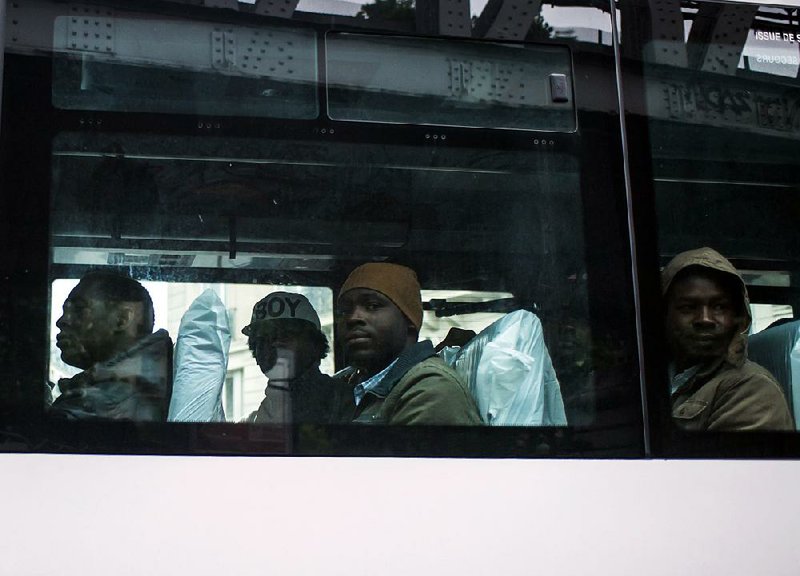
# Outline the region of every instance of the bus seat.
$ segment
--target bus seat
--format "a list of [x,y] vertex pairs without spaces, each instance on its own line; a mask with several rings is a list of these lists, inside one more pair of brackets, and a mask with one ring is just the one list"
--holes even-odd
[[790,409],[796,421],[800,410],[800,320],[795,320],[787,323],[769,328],[749,337],[748,344],[748,354],[750,359],[763,366],[773,374],[782,387]]
[[227,311],[223,303],[213,290],[207,289],[194,300],[182,317],[175,345],[173,392],[167,420],[183,422],[210,422],[225,421],[222,399],[231,335]]
[[518,310],[504,316],[483,330],[460,349],[446,348],[441,356],[465,379],[476,401],[481,417],[486,424],[497,426],[565,426],[567,422],[559,384],[544,340],[540,319],[534,314],[525,310]]

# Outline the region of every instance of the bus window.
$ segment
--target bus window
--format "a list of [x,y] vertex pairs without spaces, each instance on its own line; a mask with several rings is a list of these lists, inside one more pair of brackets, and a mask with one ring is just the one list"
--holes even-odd
[[218,117],[237,116],[292,118],[315,118],[318,112],[316,97],[317,71],[317,49],[314,31],[302,28],[262,26],[257,28],[210,22],[144,18],[138,14],[103,10],[101,14],[73,13],[55,18],[53,26],[53,105],[59,108],[79,110],[192,114]]
[[[206,289],[214,290],[226,306],[231,333],[231,342],[227,357],[226,385],[223,396],[227,408],[225,415],[227,421],[238,422],[257,408],[264,394],[266,382],[248,347],[247,337],[240,331],[249,323],[254,305],[269,293],[285,290],[287,286],[259,284],[211,284],[180,282],[146,281],[141,283],[147,289],[153,301],[155,316],[154,330],[162,328],[167,330],[173,339],[177,338],[182,317],[192,301]],[[56,384],[62,378],[70,378],[81,370],[65,363],[56,344],[57,329],[56,321],[61,314],[62,306],[70,291],[77,285],[79,281],[61,279],[53,282],[52,288],[51,317],[50,380],[54,385],[54,397],[60,392]],[[325,287],[291,286],[291,292],[306,296],[320,317],[322,333],[333,342],[333,300],[331,290]],[[333,373],[335,368],[332,354],[321,361],[321,370],[326,373]]]
[[423,303],[428,303],[428,309],[423,312],[423,324],[420,333],[420,338],[429,338],[435,343],[443,342],[452,327],[478,333],[503,316],[505,311],[513,310],[513,294],[506,292],[481,292],[460,290],[422,290]]
[[751,328],[751,334],[758,333],[765,329],[782,320],[790,320],[794,318],[792,307],[788,305],[758,304],[751,304],[751,314],[753,318],[753,322]]
[[[440,125],[571,131],[575,129],[574,103],[569,52],[566,47],[539,46],[534,50],[526,50],[524,46],[479,46],[473,43],[443,43],[439,41],[340,34],[329,34],[326,40],[328,53],[327,72],[330,89],[328,95],[329,114],[333,119],[400,123],[407,122]],[[407,70],[407,74],[400,76],[393,73],[398,65]]]
[[[642,38],[634,25],[622,33],[623,52],[632,60],[626,83],[644,88],[628,95],[630,138],[648,142],[649,146],[631,148],[630,164],[634,191],[642,198],[651,193],[658,226],[642,233],[657,244],[657,256],[646,264],[647,272],[666,266],[661,276],[663,282],[684,278],[689,283],[705,274],[708,299],[713,289],[735,308],[730,316],[737,329],[729,331],[723,314],[697,320],[694,329],[707,344],[682,342],[674,307],[680,304],[671,283],[659,312],[648,323],[665,331],[659,352],[650,353],[654,361],[659,359],[669,376],[649,379],[653,398],[664,398],[664,410],[678,428],[726,432],[746,430],[785,431],[795,428],[774,378],[746,361],[746,331],[758,332],[778,318],[791,315],[800,302],[797,222],[798,214],[797,190],[798,126],[796,121],[798,72],[797,7],[776,7],[739,2],[667,3],[654,1],[630,4],[623,12],[623,20],[647,21],[652,33]],[[743,282],[754,307],[746,309],[740,294]],[[711,254],[710,248],[726,259],[697,260],[698,253]],[[685,444],[676,436],[674,450],[705,441],[687,439]],[[747,410],[747,406],[758,399],[763,410]],[[724,373],[727,383],[710,395]],[[750,372],[760,384],[744,385]],[[734,382],[742,384],[736,390],[724,388]],[[728,336],[711,335],[716,330],[728,331]],[[720,338],[720,346],[710,345],[713,338]],[[682,292],[688,311],[689,295]]]
[[[69,4],[35,1],[46,24],[35,35],[15,34],[5,63],[4,143],[4,189],[16,189],[12,245],[33,272],[11,271],[14,297],[31,311],[31,320],[11,327],[16,353],[29,364],[9,363],[19,383],[19,416],[41,424],[45,438],[64,450],[254,453],[457,456],[642,455],[645,440],[622,159],[610,14],[594,8],[576,12],[555,7],[526,11],[510,29],[502,2],[490,1],[475,20],[470,39],[445,32],[459,23],[417,12],[411,27],[401,14],[379,15],[379,3],[361,15],[337,14],[319,19],[316,3],[286,16],[264,13],[265,6],[237,6],[238,11],[186,6],[103,11],[76,18]],[[413,269],[419,281],[424,312],[418,337],[438,346],[454,328],[476,334],[512,313],[525,312],[547,350],[547,382],[563,400],[563,418],[557,425],[373,428],[347,421],[283,422],[270,427],[241,422],[263,402],[267,381],[242,334],[259,299],[277,290],[307,296],[331,347],[319,370],[326,378],[351,367],[333,320],[341,287],[352,270],[363,263],[395,263]],[[201,289],[211,288],[223,304],[232,336],[226,371],[219,376],[219,399],[227,420],[178,423],[149,420],[54,422],[40,398],[41,382],[71,377],[58,346],[58,319],[75,282],[99,271],[127,275],[145,285],[154,305],[155,326],[176,340],[181,318]],[[71,41],[94,24],[112,31],[111,38]],[[93,369],[83,361],[75,378]],[[423,61],[431,64],[425,77],[418,68]],[[33,235],[21,224],[37,221]],[[15,114],[23,108],[41,112],[33,115]]]
[[[222,395],[226,421],[237,422],[257,409],[264,394],[266,381],[254,359],[242,330],[249,322],[254,305],[267,294],[287,290],[307,297],[320,319],[322,333],[333,344],[333,297],[330,288],[316,287],[253,284],[205,284],[180,282],[144,281],[143,285],[153,300],[155,315],[154,330],[165,329],[176,339],[182,317],[191,302],[206,289],[212,289],[220,296],[227,309],[232,338],[228,356],[225,387]],[[423,290],[422,297],[424,302],[429,302],[436,308],[425,311],[420,340],[428,339],[437,345],[443,342],[452,328],[478,333],[503,316],[504,312],[481,312],[481,307],[492,309],[491,303],[499,300],[504,301],[503,307],[508,308],[512,294],[505,293],[435,290]],[[53,282],[51,290],[51,313],[49,381],[54,385],[54,398],[60,394],[57,384],[61,378],[72,378],[82,370],[64,362],[55,338],[59,332],[56,322],[62,313],[62,307],[70,292],[78,284],[78,280],[59,279]],[[322,359],[320,369],[328,375],[336,372],[333,353]],[[445,303],[451,306],[466,305],[472,308],[462,309],[457,316],[450,311],[441,313]]]

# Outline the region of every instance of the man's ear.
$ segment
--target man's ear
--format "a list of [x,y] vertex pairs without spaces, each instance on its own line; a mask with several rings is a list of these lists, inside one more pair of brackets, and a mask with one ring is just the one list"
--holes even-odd
[[413,340],[414,343],[416,343],[419,335],[419,331],[413,323],[409,319],[407,322],[407,336],[409,340]]
[[739,327],[739,334],[748,334],[752,321],[746,315],[742,314],[738,319]]
[[119,332],[124,332],[129,333],[135,331],[138,321],[136,310],[136,304],[131,302],[116,303],[114,310],[115,330]]

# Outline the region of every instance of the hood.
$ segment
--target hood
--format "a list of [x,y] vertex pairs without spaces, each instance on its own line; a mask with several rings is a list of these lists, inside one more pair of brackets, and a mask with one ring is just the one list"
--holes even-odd
[[723,256],[714,249],[706,247],[679,253],[671,260],[663,270],[661,275],[662,287],[662,296],[666,296],[673,281],[680,272],[689,267],[700,267],[727,274],[735,278],[740,290],[737,296],[737,303],[744,312],[743,316],[740,320],[739,334],[733,338],[728,349],[727,360],[737,366],[742,364],[746,358],[747,333],[752,320],[749,304],[749,298],[744,280],[734,266]]

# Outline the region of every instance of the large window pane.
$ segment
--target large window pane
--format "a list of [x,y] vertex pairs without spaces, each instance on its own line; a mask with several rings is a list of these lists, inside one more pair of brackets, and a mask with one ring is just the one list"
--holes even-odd
[[[327,34],[328,112],[333,119],[378,122],[425,124],[568,132],[575,131],[575,114],[569,49],[564,47],[548,46],[509,46],[403,38],[387,38],[347,34]],[[395,73],[399,67],[406,71],[401,75]]]
[[288,118],[316,118],[317,53],[315,32],[311,29],[220,25],[208,22],[76,14],[58,17],[55,22],[53,45],[59,55],[54,59],[53,103],[61,109],[172,113],[211,116],[234,116]]

